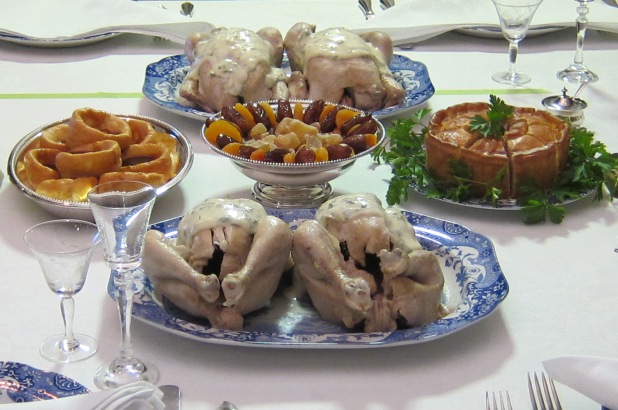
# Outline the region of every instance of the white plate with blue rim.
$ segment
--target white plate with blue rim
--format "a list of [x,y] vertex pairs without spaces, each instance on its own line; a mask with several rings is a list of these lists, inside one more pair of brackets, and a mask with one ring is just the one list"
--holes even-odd
[[[445,317],[425,326],[401,328],[391,332],[366,333],[359,329],[349,329],[323,320],[313,307],[308,296],[292,299],[286,298],[284,290],[291,280],[284,279],[270,306],[245,316],[243,331],[231,331],[212,328],[206,319],[192,317],[165,300],[160,301],[155,298],[152,284],[143,272],[137,272],[133,313],[134,318],[167,332],[205,343],[257,347],[309,349],[337,349],[385,347],[416,344],[431,341],[454,333],[476,323],[495,311],[508,294],[509,286],[499,264],[492,242],[486,237],[459,224],[411,212],[403,212],[415,228],[418,240],[424,248],[434,252],[440,262],[445,278],[442,302],[449,313]],[[294,229],[305,220],[314,218],[315,209],[275,209],[267,208],[267,212],[284,220]],[[151,226],[171,238],[177,236],[177,227],[181,218],[177,217]],[[112,298],[115,290],[111,279],[108,286],[108,292]]]
[[[203,120],[215,114],[203,111],[199,108],[186,106],[178,102],[178,91],[183,80],[189,71],[190,65],[185,55],[176,55],[164,58],[147,66],[142,91],[145,97],[163,109],[194,119]],[[406,95],[402,104],[371,113],[377,118],[385,118],[404,113],[418,106],[428,100],[435,92],[435,88],[431,82],[427,68],[423,63],[411,60],[406,57],[396,54],[389,65],[394,77],[404,88]],[[282,68],[289,69],[289,63],[284,59]]]
[[57,399],[83,394],[90,393],[88,389],[77,382],[63,375],[53,372],[40,370],[19,362],[4,361],[0,363],[0,404],[24,402],[32,402],[44,400]]
[[54,48],[73,47],[87,45],[110,39],[120,35],[123,33],[111,32],[83,36],[79,35],[74,37],[41,38],[30,37],[5,33],[0,33],[0,40],[13,43],[34,47]]

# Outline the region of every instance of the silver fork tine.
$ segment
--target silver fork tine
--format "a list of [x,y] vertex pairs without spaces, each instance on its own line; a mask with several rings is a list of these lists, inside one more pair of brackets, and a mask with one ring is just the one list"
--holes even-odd
[[488,391],[486,391],[486,410],[513,410],[510,398],[508,391],[506,393],[506,408],[505,405],[504,397],[501,390],[499,393],[499,399],[500,405],[498,408],[498,401],[495,392],[492,392],[491,399]]
[[544,390],[546,394],[547,400],[550,404],[553,400],[553,405],[551,404],[549,405],[551,409],[558,410],[562,410],[561,404],[556,390],[555,385],[552,379],[544,373],[542,373],[542,378]]
[[529,372],[528,375],[528,386],[532,407],[533,405],[533,410],[562,410],[561,404],[553,381],[552,379],[546,376],[544,372],[541,373],[541,383],[535,371],[532,378]]

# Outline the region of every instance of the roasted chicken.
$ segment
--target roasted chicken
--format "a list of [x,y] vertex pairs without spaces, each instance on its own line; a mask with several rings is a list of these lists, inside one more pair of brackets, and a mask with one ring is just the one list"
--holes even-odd
[[297,23],[287,33],[284,40],[284,46],[287,53],[292,71],[290,90],[292,98],[323,99],[327,101],[346,104],[367,111],[373,111],[400,104],[406,95],[404,89],[394,78],[388,66],[393,54],[392,42],[389,36],[380,32],[371,32],[359,36],[344,28],[332,28],[315,33],[315,26],[307,23]]
[[432,252],[423,250],[416,237],[414,229],[401,212],[394,208],[383,208],[378,198],[372,194],[355,194],[336,197],[323,204],[317,211],[316,219],[303,222],[294,233],[292,251],[295,269],[319,314],[326,320],[339,323],[351,328],[362,325],[366,332],[391,331],[397,328],[399,323],[411,326],[428,324],[445,314],[441,301],[444,278],[438,260]]
[[197,33],[186,39],[185,52],[191,64],[190,70],[183,80],[179,90],[181,102],[195,105],[207,112],[218,112],[224,107],[233,105],[238,102],[245,102],[289,98],[285,72],[280,68],[283,56],[283,37],[277,29],[269,27],[255,32],[246,29],[230,28],[218,28],[208,33]]
[[243,199],[234,200],[210,199],[205,201],[182,218],[179,224],[177,239],[169,240],[159,231],[149,230],[146,235],[143,262],[143,270],[153,283],[156,293],[164,296],[180,308],[194,316],[207,318],[213,327],[232,330],[242,330],[245,315],[268,305],[277,288],[283,272],[291,267],[291,256],[292,232],[287,224],[279,218],[267,215],[263,207],[255,201]]

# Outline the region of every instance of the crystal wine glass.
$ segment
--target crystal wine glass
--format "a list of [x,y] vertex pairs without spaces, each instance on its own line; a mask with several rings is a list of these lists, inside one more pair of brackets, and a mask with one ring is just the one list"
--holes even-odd
[[518,53],[519,44],[527,34],[532,18],[536,11],[542,0],[492,0],[498,14],[503,35],[509,42],[509,58],[510,66],[508,71],[495,73],[491,78],[495,81],[503,84],[518,85],[525,84],[531,80],[529,76],[523,73],[516,71],[516,61]]
[[64,334],[51,337],[42,343],[40,347],[40,353],[46,359],[56,363],[70,363],[87,359],[96,353],[98,345],[94,339],[86,335],[73,333],[74,304],[73,295],[81,290],[85,282],[93,248],[98,244],[100,238],[96,225],[89,222],[70,219],[61,219],[41,223],[27,230],[24,236],[24,240],[38,261],[50,289],[60,297],[60,306],[65,329]]
[[138,381],[145,381],[155,384],[159,378],[159,373],[156,367],[135,357],[133,353],[130,331],[133,296],[133,272],[141,266],[144,238],[152,208],[156,197],[155,190],[149,185],[134,181],[120,181],[100,184],[89,191],[88,198],[95,219],[103,238],[105,261],[112,271],[121,323],[121,344],[120,355],[108,365],[104,365],[96,371],[94,382],[100,388],[114,388]]
[[587,68],[583,63],[583,55],[584,43],[588,21],[586,17],[589,11],[588,4],[595,0],[575,0],[579,3],[577,9],[578,15],[576,22],[577,36],[575,57],[573,63],[563,70],[557,73],[557,77],[565,82],[574,83],[579,83],[596,82],[599,76]]

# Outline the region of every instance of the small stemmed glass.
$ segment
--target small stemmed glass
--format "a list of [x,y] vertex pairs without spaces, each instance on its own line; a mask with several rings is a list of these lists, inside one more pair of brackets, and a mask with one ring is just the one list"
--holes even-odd
[[557,77],[565,82],[574,83],[581,83],[596,82],[599,76],[587,68],[583,63],[583,56],[584,42],[588,23],[587,16],[589,11],[588,4],[595,0],[575,0],[579,3],[577,9],[578,15],[576,22],[577,36],[575,57],[574,58],[574,62],[564,69],[557,73]]
[[73,333],[74,303],[72,296],[81,290],[85,282],[90,262],[92,251],[101,239],[96,225],[89,222],[70,219],[63,219],[43,222],[27,230],[24,236],[24,240],[38,261],[50,289],[61,298],[61,311],[65,329],[64,334],[51,337],[42,343],[40,347],[40,353],[46,359],[56,363],[70,363],[80,361],[88,358],[95,354],[98,348],[97,341],[87,335]]
[[492,0],[498,14],[501,26],[502,34],[509,42],[509,58],[510,66],[508,71],[495,73],[491,78],[495,81],[503,84],[518,85],[525,84],[531,80],[529,76],[523,73],[516,71],[516,61],[518,53],[519,43],[525,37],[530,25],[533,16],[542,0]]
[[131,314],[133,302],[133,272],[141,266],[144,238],[150,215],[156,196],[155,190],[149,185],[134,181],[120,181],[101,184],[93,188],[87,196],[95,219],[103,238],[105,261],[112,271],[121,325],[121,345],[120,354],[111,364],[102,366],[95,374],[95,384],[102,389],[114,388],[138,381],[145,381],[155,384],[159,378],[159,373],[156,367],[139,359],[134,356],[130,334]]

